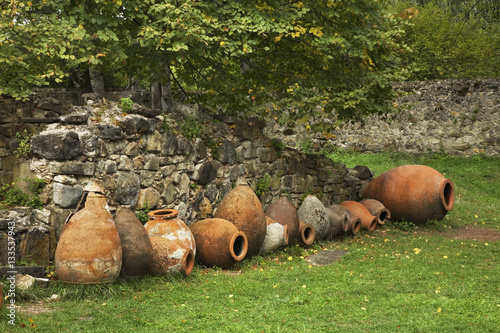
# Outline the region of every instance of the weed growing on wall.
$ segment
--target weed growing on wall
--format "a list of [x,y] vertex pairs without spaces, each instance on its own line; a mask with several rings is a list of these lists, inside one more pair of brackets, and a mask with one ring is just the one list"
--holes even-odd
[[[0,187],[0,209],[4,209],[15,206],[27,206],[36,208],[40,209],[43,208],[43,203],[40,198],[39,195],[45,183],[43,179],[26,177],[25,179],[17,178],[11,184],[7,184]],[[18,185],[22,181],[29,183],[29,187],[30,193],[24,193]]]
[[22,133],[22,134],[18,132],[16,133],[16,137],[18,140],[18,146],[14,151],[14,155],[19,158],[22,157],[28,157],[31,153],[31,139],[33,135],[33,134],[27,132],[26,128]]
[[121,98],[120,101],[120,107],[122,110],[122,112],[126,114],[132,110],[133,102],[130,98]]

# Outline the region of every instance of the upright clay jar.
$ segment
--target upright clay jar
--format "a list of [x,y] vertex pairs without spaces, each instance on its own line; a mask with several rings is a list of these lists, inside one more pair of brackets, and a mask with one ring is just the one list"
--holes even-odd
[[55,253],[55,269],[59,278],[62,282],[85,284],[112,282],[116,280],[120,273],[122,264],[122,248],[118,231],[113,218],[109,211],[105,196],[98,192],[89,192],[86,196],[84,208],[71,215],[63,229]]

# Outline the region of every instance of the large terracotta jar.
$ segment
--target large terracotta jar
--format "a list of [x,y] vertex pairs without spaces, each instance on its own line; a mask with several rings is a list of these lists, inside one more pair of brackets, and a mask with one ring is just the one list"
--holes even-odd
[[299,226],[300,224],[299,233],[299,239],[298,237],[299,244],[304,245],[310,245],[315,241],[316,237],[316,233],[314,227],[310,224],[303,221],[299,219]]
[[360,218],[361,222],[361,228],[369,231],[373,231],[377,225],[377,221],[376,217],[371,214],[365,206],[358,202],[354,201],[344,201],[339,204],[348,209],[355,217]]
[[177,273],[181,273],[185,275],[190,275],[194,267],[196,251],[196,246],[195,239],[190,229],[182,220],[177,218],[178,211],[173,209],[163,209],[149,212],[148,216],[150,219],[144,226],[149,236],[153,250],[152,260],[149,266],[149,273],[153,275],[165,275]]
[[328,213],[325,206],[323,204],[318,198],[312,195],[308,195],[304,200],[298,210],[299,219],[305,222],[310,224],[314,227],[316,234],[316,240],[322,240],[326,239],[329,229],[329,220]]
[[55,269],[60,280],[64,282],[86,284],[112,282],[116,280],[120,273],[122,264],[122,248],[119,234],[112,216],[109,211],[106,199],[102,193],[92,191],[87,194],[83,209],[79,210],[70,217],[63,229],[55,253]]
[[374,215],[377,219],[377,223],[380,224],[385,224],[386,219],[390,219],[391,215],[390,211],[379,201],[374,199],[365,199],[359,202],[364,205],[372,215]]
[[452,182],[444,177],[441,173],[430,167],[422,165],[404,165],[387,171],[372,180],[362,189],[361,193],[364,198],[376,199],[381,202],[391,213],[391,218],[395,220],[406,220],[417,224],[422,224],[429,220],[434,219],[441,220],[453,208],[455,199],[454,188]]
[[122,247],[122,266],[120,276],[127,279],[137,276],[143,275],[148,273],[148,269],[152,258],[153,251],[149,236],[145,228],[139,220],[134,212],[128,208],[122,206],[115,217],[115,223],[119,234]]
[[348,218],[345,207],[337,205],[331,205],[326,207],[328,215],[329,221],[329,226],[327,235],[327,239],[330,240],[335,237],[340,236],[342,232],[346,232],[348,227]]
[[259,252],[260,255],[264,255],[275,251],[279,249],[287,246],[289,241],[289,231],[288,226],[283,224],[279,223],[268,216],[266,216],[266,221],[267,225],[266,230],[266,235],[263,243]]
[[224,219],[232,223],[241,231],[245,234],[248,240],[248,255],[253,255],[258,254],[266,234],[266,221],[264,211],[258,198],[252,189],[247,184],[240,184],[230,191],[223,199],[220,203],[214,215],[215,218]]
[[212,218],[199,221],[194,223],[189,226],[195,238],[197,246],[197,260],[202,264],[208,267],[212,267],[216,266],[224,269],[228,269],[236,263],[244,259],[248,250],[248,241],[245,233],[241,231],[233,224],[226,220],[218,218]]
[[282,194],[278,200],[277,200],[268,207],[265,212],[265,215],[271,218],[279,223],[288,227],[289,233],[289,243],[291,244],[298,240],[299,234],[300,225],[297,210],[290,200],[287,194]]

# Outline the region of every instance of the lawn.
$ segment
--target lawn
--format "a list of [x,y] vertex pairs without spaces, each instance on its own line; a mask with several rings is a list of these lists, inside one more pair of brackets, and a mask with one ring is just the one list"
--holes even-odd
[[[353,332],[497,332],[500,325],[500,222],[500,158],[479,156],[473,157],[430,156],[416,157],[399,154],[334,154],[330,158],[343,161],[349,168],[359,164],[368,165],[377,175],[393,167],[404,164],[424,164],[435,168],[453,181],[456,192],[456,206],[443,221],[430,223],[427,227],[411,228],[407,231],[398,230],[398,225],[389,223],[373,232],[327,242],[315,243],[308,248],[294,246],[268,256],[246,259],[231,270],[209,269],[197,265],[190,276],[148,277],[102,285],[69,285],[54,281],[47,286],[38,286],[26,292],[18,291],[16,326],[7,325],[7,308],[0,309],[0,331],[25,331],[31,329],[42,332],[73,331],[106,332],[145,331],[198,332],[233,332],[243,329],[250,332],[319,332],[328,331]],[[324,266],[313,266],[305,259],[322,250],[348,250],[347,254],[335,263]],[[52,294],[58,295],[57,300],[49,300]]]

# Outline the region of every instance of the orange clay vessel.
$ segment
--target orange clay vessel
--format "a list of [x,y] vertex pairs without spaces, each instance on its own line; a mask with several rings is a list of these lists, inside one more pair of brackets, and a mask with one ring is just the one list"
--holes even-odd
[[197,260],[202,264],[208,267],[216,266],[225,269],[229,268],[238,262],[244,259],[247,253],[248,247],[248,243],[247,238],[244,232],[238,230],[237,226],[226,220],[218,218],[212,218],[195,222],[189,226],[195,238],[197,245]]
[[371,214],[365,206],[358,202],[354,201],[344,201],[339,204],[349,209],[348,210],[352,213],[354,217],[360,218],[361,222],[361,228],[369,231],[373,231],[377,225],[377,221],[376,217]]
[[145,228],[148,233],[153,249],[153,254],[149,269],[149,273],[153,275],[166,275],[174,273],[181,273],[185,275],[190,275],[194,267],[196,251],[196,246],[194,237],[189,228],[182,220],[177,218],[178,211],[173,209],[163,209],[149,212],[147,216],[151,219],[145,224]]
[[362,188],[361,195],[365,198],[374,199],[380,201],[391,213],[391,219],[398,220],[406,220],[414,223],[418,225],[432,219],[441,220],[453,208],[455,199],[454,187],[451,181],[445,178],[441,173],[430,167],[422,165],[404,165],[387,171],[375,178]]
[[220,203],[214,215],[215,218],[224,219],[232,223],[241,231],[246,235],[248,242],[248,255],[253,255],[258,254],[266,235],[266,228],[267,226],[264,211],[258,198],[252,189],[246,184],[240,184],[230,191],[223,199]]
[[109,211],[106,199],[102,193],[90,191],[86,194],[84,208],[71,215],[62,232],[55,253],[55,269],[58,277],[61,281],[69,283],[86,284],[112,282],[116,280],[120,273],[122,264],[122,248],[118,231],[112,216]]

